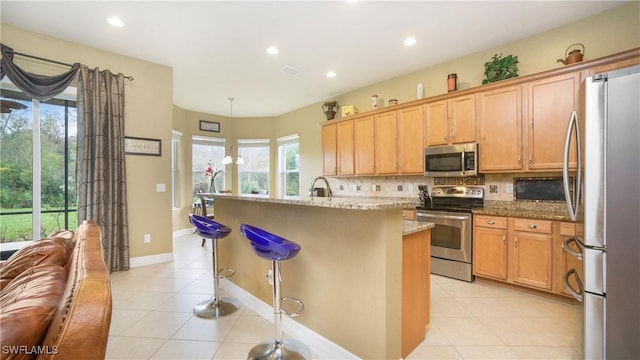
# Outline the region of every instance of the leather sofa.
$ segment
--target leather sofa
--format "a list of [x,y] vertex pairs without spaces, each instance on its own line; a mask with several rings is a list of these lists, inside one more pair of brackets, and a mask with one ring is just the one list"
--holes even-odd
[[109,273],[104,262],[100,228],[94,221],[84,221],[75,232],[64,230],[56,231],[46,238],[33,242],[19,250],[0,265],[0,359],[104,359],[106,351],[111,320],[112,303]]

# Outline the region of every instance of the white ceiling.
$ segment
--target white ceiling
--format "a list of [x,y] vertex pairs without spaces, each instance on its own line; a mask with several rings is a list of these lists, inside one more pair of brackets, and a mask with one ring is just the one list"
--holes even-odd
[[[230,112],[229,97],[234,97],[233,116],[275,116],[355,89],[531,35],[617,6],[624,2],[602,1],[361,1],[350,3],[340,0],[330,1],[19,1],[1,0],[1,22],[77,43],[173,67],[174,71],[174,104],[185,109],[228,116]],[[106,23],[107,16],[119,16],[125,23],[124,28],[114,28]],[[301,71],[296,76],[280,72],[282,66],[290,66]],[[402,40],[409,36],[416,37],[417,45],[405,47]],[[268,55],[265,49],[276,45],[281,51],[276,55]],[[324,75],[330,70],[338,73],[334,79]],[[21,52],[19,44],[11,44],[15,51]]]

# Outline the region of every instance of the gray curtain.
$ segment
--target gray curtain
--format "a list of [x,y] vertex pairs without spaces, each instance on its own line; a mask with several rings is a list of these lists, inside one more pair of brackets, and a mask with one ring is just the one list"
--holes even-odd
[[28,73],[13,63],[13,59],[14,53],[13,49],[0,43],[0,51],[2,55],[0,62],[0,80],[6,75],[14,84],[27,95],[40,101],[45,101],[50,99],[62,92],[67,88],[74,78],[81,65],[77,63],[72,65],[71,69],[67,72],[58,75],[50,76]]
[[77,112],[78,116],[77,181],[78,223],[86,219],[94,220],[101,226],[106,265],[111,271],[129,270],[129,248],[126,176],[124,146],[124,78],[122,74],[114,75],[109,70],[89,69],[82,64],[78,73],[78,91]]

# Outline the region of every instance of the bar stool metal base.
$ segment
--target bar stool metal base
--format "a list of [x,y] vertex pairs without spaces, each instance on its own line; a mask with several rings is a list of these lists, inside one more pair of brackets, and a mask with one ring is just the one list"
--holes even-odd
[[201,318],[218,318],[233,313],[239,309],[241,305],[237,300],[232,298],[226,297],[222,297],[215,299],[206,300],[199,303],[193,308],[193,313],[197,316]]
[[307,346],[301,342],[294,339],[285,339],[281,342],[271,339],[272,340],[267,340],[253,347],[250,351],[247,358],[249,360],[309,360],[312,358],[311,353]]

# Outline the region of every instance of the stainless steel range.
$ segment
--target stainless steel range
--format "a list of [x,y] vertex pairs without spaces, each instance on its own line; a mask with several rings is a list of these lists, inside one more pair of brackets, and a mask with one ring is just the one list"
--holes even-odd
[[421,197],[422,206],[417,206],[417,221],[431,222],[435,224],[431,234],[431,273],[471,282],[475,279],[472,273],[472,209],[483,208],[484,200],[484,189],[480,187],[452,186],[445,187],[433,187],[428,200],[424,193],[429,191],[425,188],[422,190]]

